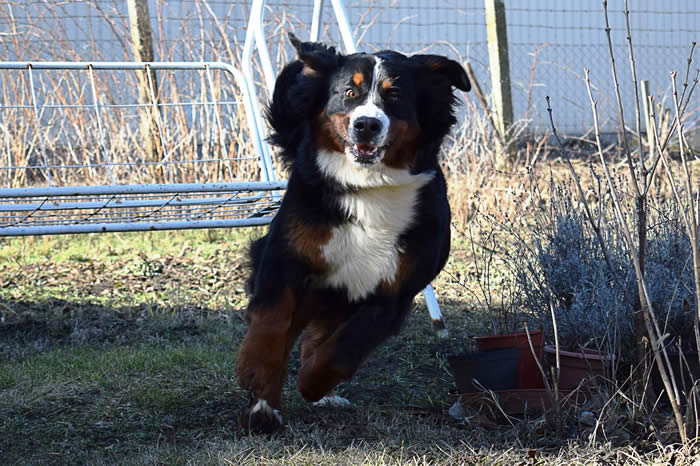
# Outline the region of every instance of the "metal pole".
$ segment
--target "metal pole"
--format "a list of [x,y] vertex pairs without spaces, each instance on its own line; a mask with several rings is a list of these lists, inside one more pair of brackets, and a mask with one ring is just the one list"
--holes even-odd
[[345,48],[346,53],[352,54],[357,52],[356,46],[349,20],[346,13],[342,0],[330,0],[339,26],[339,28]]
[[[254,44],[256,44],[259,54],[261,48],[267,49],[264,43],[264,34],[257,30],[262,28],[262,13],[265,2],[264,0],[254,0],[252,6],[242,56],[242,69],[247,85],[247,92],[250,97],[250,113],[247,114],[247,118],[256,128],[256,133],[258,136],[257,144],[261,155],[261,170],[264,181],[274,181],[275,177],[272,162],[271,152],[269,146],[265,141],[265,130],[264,121],[259,106],[252,68],[252,53]],[[274,86],[274,76],[272,76],[272,86]],[[258,40],[262,36],[262,43]],[[273,87],[270,87],[270,92],[272,92]],[[269,54],[266,55],[269,62]]]
[[320,31],[320,22],[321,22],[324,0],[314,0],[314,6],[309,40],[316,43],[319,39]]

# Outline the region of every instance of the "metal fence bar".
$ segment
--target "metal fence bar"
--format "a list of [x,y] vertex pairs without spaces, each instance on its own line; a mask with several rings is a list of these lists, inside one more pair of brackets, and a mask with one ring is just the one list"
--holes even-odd
[[312,21],[310,30],[309,41],[315,42],[319,40],[320,24],[323,12],[323,8],[324,0],[314,0],[314,4],[312,16]]
[[[52,200],[49,203],[47,198],[39,203],[9,204],[6,205],[0,204],[0,212],[37,211],[55,211],[108,208],[115,209],[144,208],[158,206],[162,202],[148,199],[136,200],[128,200],[116,199],[114,194],[107,202],[97,201],[72,202]],[[176,199],[171,205],[187,207],[190,206],[199,206],[218,205],[224,203],[228,205],[239,205],[249,204],[260,200],[260,196],[250,196],[242,198],[233,195],[225,199],[220,197]]]
[[336,17],[343,42],[345,47],[346,53],[351,54],[357,52],[356,46],[349,20],[343,4],[342,0],[330,0]]
[[146,73],[148,84],[149,93],[152,110],[155,115],[155,120],[159,135],[160,146],[163,152],[163,156],[160,163],[163,164],[167,167],[171,183],[174,183],[174,178],[168,154],[162,126],[161,116],[158,108],[156,94],[155,85],[152,74],[150,65],[147,62],[146,67]]
[[196,183],[162,184],[117,185],[95,186],[45,187],[9,188],[0,190],[0,200],[4,198],[38,197],[53,196],[105,195],[118,194],[157,194],[208,192],[237,191],[246,191],[250,192],[278,190],[285,189],[288,183],[281,181],[276,182],[241,182],[219,183]]
[[93,69],[91,65],[89,65],[88,69],[91,86],[91,90],[94,110],[95,111],[97,126],[98,126],[99,142],[101,148],[103,152],[103,156],[110,178],[111,183],[115,183],[115,178],[111,166],[111,161],[106,148],[105,137],[99,105],[95,83]]
[[215,220],[199,220],[164,222],[143,222],[135,223],[131,222],[110,224],[77,224],[40,227],[16,227],[0,228],[0,235],[7,236],[19,236],[92,233],[121,232],[150,231],[219,228],[226,228],[267,225],[272,221],[272,216],[268,217],[257,217],[241,219]]
[[[120,210],[116,212],[101,212],[106,209],[114,209],[117,204],[122,201],[113,196],[106,202],[94,208],[87,208],[81,207],[72,212],[66,212],[59,208],[59,212],[52,212],[39,205],[21,220],[14,216],[0,215],[0,221],[8,224],[0,226],[0,229],[23,224],[27,218],[32,217],[32,222],[26,226],[43,225],[62,225],[80,223],[89,223],[93,224],[98,222],[113,223],[119,223],[127,220],[132,221],[145,218],[157,219],[161,220],[167,219],[191,220],[216,214],[216,218],[224,218],[228,216],[245,217],[259,217],[273,212],[278,207],[279,203],[269,198],[265,200],[256,199],[250,202],[235,203],[235,197],[219,198],[207,205],[203,204],[195,204],[184,206],[176,203],[180,195],[176,195],[175,201],[167,205],[168,209],[157,212],[140,210],[136,207],[131,207],[132,210]],[[47,198],[43,202],[51,204],[51,201]],[[89,216],[85,217],[86,212],[91,210]],[[94,221],[87,221],[94,217]],[[146,216],[145,212],[151,214]],[[111,204],[113,200],[116,204]]]
[[[69,169],[103,167],[108,165],[104,163],[90,163],[81,165],[69,164],[49,164],[48,169],[62,169],[60,168]],[[111,162],[110,166],[141,166],[160,165],[162,162],[153,162],[141,161],[139,162]],[[221,159],[211,158],[201,158],[203,159],[192,160],[170,161],[171,165],[194,164],[206,162],[213,162],[218,161]],[[33,169],[31,168],[43,168],[43,165],[13,165],[0,167],[0,170]],[[242,161],[247,160],[259,160],[259,157],[236,157],[234,160]]]
[[34,84],[33,71],[31,66],[27,67],[28,72],[32,101],[37,131],[47,179],[49,185],[52,185],[52,181],[50,169],[48,167],[48,158],[47,160],[45,145],[41,128],[41,117],[38,110],[36,95]]

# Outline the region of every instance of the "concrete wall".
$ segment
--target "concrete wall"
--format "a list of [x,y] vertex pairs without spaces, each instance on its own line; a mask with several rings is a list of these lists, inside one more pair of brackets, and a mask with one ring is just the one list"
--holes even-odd
[[[549,129],[543,96],[550,94],[559,130],[572,134],[584,133],[593,125],[585,85],[582,79],[584,66],[591,69],[591,78],[596,88],[602,122],[606,131],[615,131],[614,97],[601,2],[590,0],[571,2],[556,0],[506,0],[511,75],[515,118],[530,120],[533,130]],[[130,56],[126,2],[121,0],[43,2],[36,0],[0,0],[0,59],[127,60]],[[406,53],[419,52],[443,53],[462,60],[469,60],[483,88],[488,92],[490,85],[482,0],[385,0],[371,1],[349,0],[346,5],[360,48],[366,50],[393,48]],[[216,60],[235,61],[242,47],[249,8],[248,1],[196,0],[149,0],[156,43],[156,56],[163,60]],[[690,43],[698,38],[700,9],[696,0],[638,0],[631,2],[633,39],[639,79],[650,79],[652,91],[660,96],[669,95],[669,71],[676,70],[684,76]],[[273,59],[281,63],[289,59],[289,49],[277,46],[284,43],[284,31],[292,29],[305,38],[310,27],[312,0],[269,0],[266,14],[267,32],[271,39]],[[610,2],[610,18],[619,78],[625,89],[623,99],[627,106],[628,124],[633,124],[632,96],[622,0]],[[324,40],[337,41],[339,35],[332,21],[330,1],[326,0]],[[695,97],[690,109],[700,107],[700,98]],[[537,63],[533,69],[533,54],[537,49]]]

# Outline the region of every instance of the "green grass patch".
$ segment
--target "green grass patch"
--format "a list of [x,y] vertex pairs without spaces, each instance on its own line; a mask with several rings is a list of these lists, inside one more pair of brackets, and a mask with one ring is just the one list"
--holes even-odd
[[458,242],[451,259],[435,285],[451,337],[440,340],[433,331],[421,296],[402,333],[378,349],[352,379],[337,391],[354,402],[349,409],[316,408],[306,403],[295,390],[299,349],[292,351],[284,397],[285,429],[272,436],[250,436],[237,426],[237,412],[249,401],[235,380],[235,357],[245,331],[243,312],[247,303],[243,288],[247,274],[245,252],[249,238],[260,231],[235,230],[216,232],[169,232],[0,240],[0,464],[509,464],[530,461],[532,452],[541,463],[586,463],[590,458],[615,463],[626,458],[663,459],[665,451],[649,447],[649,456],[622,440],[611,450],[609,438],[586,448],[586,435],[578,430],[574,417],[568,438],[556,439],[546,418],[513,420],[513,424],[463,423],[456,422],[447,415],[454,383],[446,365],[446,356],[471,347],[471,336],[484,330],[484,311],[464,284],[474,283],[473,252]]

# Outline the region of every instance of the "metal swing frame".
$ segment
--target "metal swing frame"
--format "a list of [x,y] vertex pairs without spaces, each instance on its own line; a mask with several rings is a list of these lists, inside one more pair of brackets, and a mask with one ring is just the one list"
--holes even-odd
[[[227,63],[210,62],[0,62],[0,71],[26,72],[31,98],[31,105],[0,104],[0,126],[4,109],[27,110],[33,113],[43,162],[32,167],[4,167],[8,169],[32,168],[43,172],[47,186],[0,188],[0,236],[13,236],[232,227],[263,225],[270,223],[278,207],[286,182],[276,180],[252,67],[254,48],[259,58],[264,81],[269,90],[273,89],[276,75],[267,46],[263,25],[265,0],[253,0],[244,45],[240,70]],[[229,76],[240,92],[249,136],[259,166],[260,180],[197,183],[117,184],[110,169],[111,163],[106,146],[101,114],[108,106],[100,101],[95,85],[95,72],[116,70],[138,72],[187,70],[205,72],[210,86],[211,100],[199,104],[215,106],[211,70],[218,70]],[[88,73],[92,101],[90,105],[97,122],[99,143],[105,160],[100,166],[106,167],[111,179],[108,185],[72,186],[55,186],[51,174],[52,169],[60,168],[49,164],[42,134],[41,115],[46,108],[57,107],[37,100],[34,84],[34,73],[51,70],[74,70]],[[351,28],[342,0],[330,0],[346,53],[356,53],[356,48]],[[433,289],[429,284],[423,292],[434,325],[443,336],[447,334]],[[324,1],[315,0],[309,40],[318,41]],[[166,152],[161,163],[167,168],[169,163]],[[163,133],[159,123],[158,130],[162,141]],[[151,104],[155,108],[159,105],[153,98]],[[219,121],[220,136],[224,132]],[[149,81],[154,96],[153,83]]]

